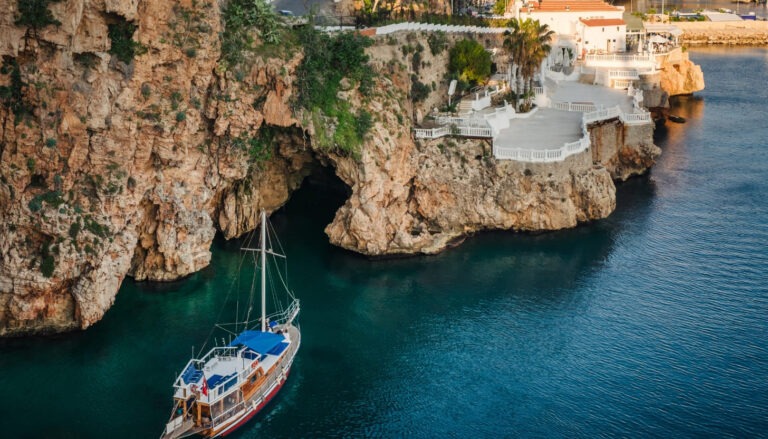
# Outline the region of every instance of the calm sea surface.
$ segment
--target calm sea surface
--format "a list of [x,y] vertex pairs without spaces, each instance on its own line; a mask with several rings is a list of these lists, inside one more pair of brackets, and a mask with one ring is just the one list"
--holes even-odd
[[[688,118],[688,123],[657,130],[657,142],[665,152],[649,176],[620,185],[617,211],[606,220],[572,230],[533,236],[508,233],[485,233],[440,256],[373,262],[330,246],[322,230],[343,198],[324,186],[306,187],[273,220],[289,253],[291,284],[302,301],[303,344],[289,380],[278,398],[239,433],[239,438],[278,437],[768,437],[768,123],[768,49],[696,50],[691,57],[704,68],[708,89],[678,102],[672,112]],[[159,436],[170,412],[171,383],[195,346],[202,344],[218,315],[239,263],[237,243],[216,242],[212,267],[181,282],[157,286],[127,281],[104,320],[84,333],[0,341],[0,436],[7,437],[151,438]]]

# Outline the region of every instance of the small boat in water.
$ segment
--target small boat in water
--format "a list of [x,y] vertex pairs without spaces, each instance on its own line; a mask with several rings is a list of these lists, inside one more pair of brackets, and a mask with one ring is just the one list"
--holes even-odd
[[[216,325],[219,329],[228,332],[230,341],[213,348],[201,357],[190,359],[173,384],[173,411],[160,439],[175,439],[195,435],[210,438],[220,437],[231,433],[244,424],[261,410],[278,392],[286,381],[300,344],[300,334],[298,326],[293,324],[299,313],[299,302],[285,285],[285,277],[277,265],[277,258],[286,258],[272,249],[272,241],[267,229],[266,213],[261,213],[260,248],[249,248],[246,240],[243,259],[250,255],[261,274],[261,318],[252,320],[250,315],[255,295],[252,287],[244,321]],[[268,271],[278,273],[277,279],[270,278],[270,284],[280,285],[289,299],[288,307],[266,316],[266,280]],[[257,284],[255,270],[252,285]],[[260,264],[257,264],[256,254],[260,254]]]
[[686,121],[686,119],[682,117],[670,114],[670,115],[667,116],[670,121],[677,123],[685,123]]

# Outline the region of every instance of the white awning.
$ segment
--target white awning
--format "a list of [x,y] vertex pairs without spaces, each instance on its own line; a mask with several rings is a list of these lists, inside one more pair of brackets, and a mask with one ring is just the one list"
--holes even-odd
[[682,35],[683,31],[678,27],[674,25],[668,24],[647,23],[643,23],[644,30],[648,33],[664,33],[669,34],[676,37]]

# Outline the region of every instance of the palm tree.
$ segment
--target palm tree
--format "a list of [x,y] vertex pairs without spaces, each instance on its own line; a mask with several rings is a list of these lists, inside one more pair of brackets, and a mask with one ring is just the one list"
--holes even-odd
[[531,104],[530,99],[533,86],[533,77],[539,70],[543,61],[551,51],[550,43],[554,32],[545,24],[540,24],[538,20],[527,19],[523,20],[512,19],[508,24],[509,30],[505,33],[506,37],[502,46],[508,51],[511,58],[515,74],[514,90],[518,97],[522,95],[526,99],[520,105],[520,109],[526,111],[530,109]]

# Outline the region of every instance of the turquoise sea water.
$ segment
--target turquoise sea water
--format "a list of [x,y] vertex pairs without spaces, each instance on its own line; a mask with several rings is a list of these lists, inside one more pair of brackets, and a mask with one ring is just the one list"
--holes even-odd
[[[330,246],[322,230],[344,195],[322,184],[303,188],[286,208],[272,217],[290,257],[290,281],[303,306],[301,318],[303,343],[289,381],[274,402],[235,436],[240,438],[277,437],[768,437],[768,141],[766,118],[768,55],[767,49],[696,50],[691,57],[704,68],[708,88],[694,97],[681,99],[672,112],[688,118],[687,125],[670,124],[656,133],[664,154],[650,175],[620,185],[617,210],[610,218],[572,230],[536,235],[495,232],[475,236],[458,248],[433,257],[372,261]],[[3,437],[153,438],[160,435],[169,414],[172,381],[191,353],[205,339],[218,314],[239,264],[238,244],[216,240],[212,267],[179,282],[157,285],[126,282],[105,319],[84,333],[0,341],[0,429]]]

